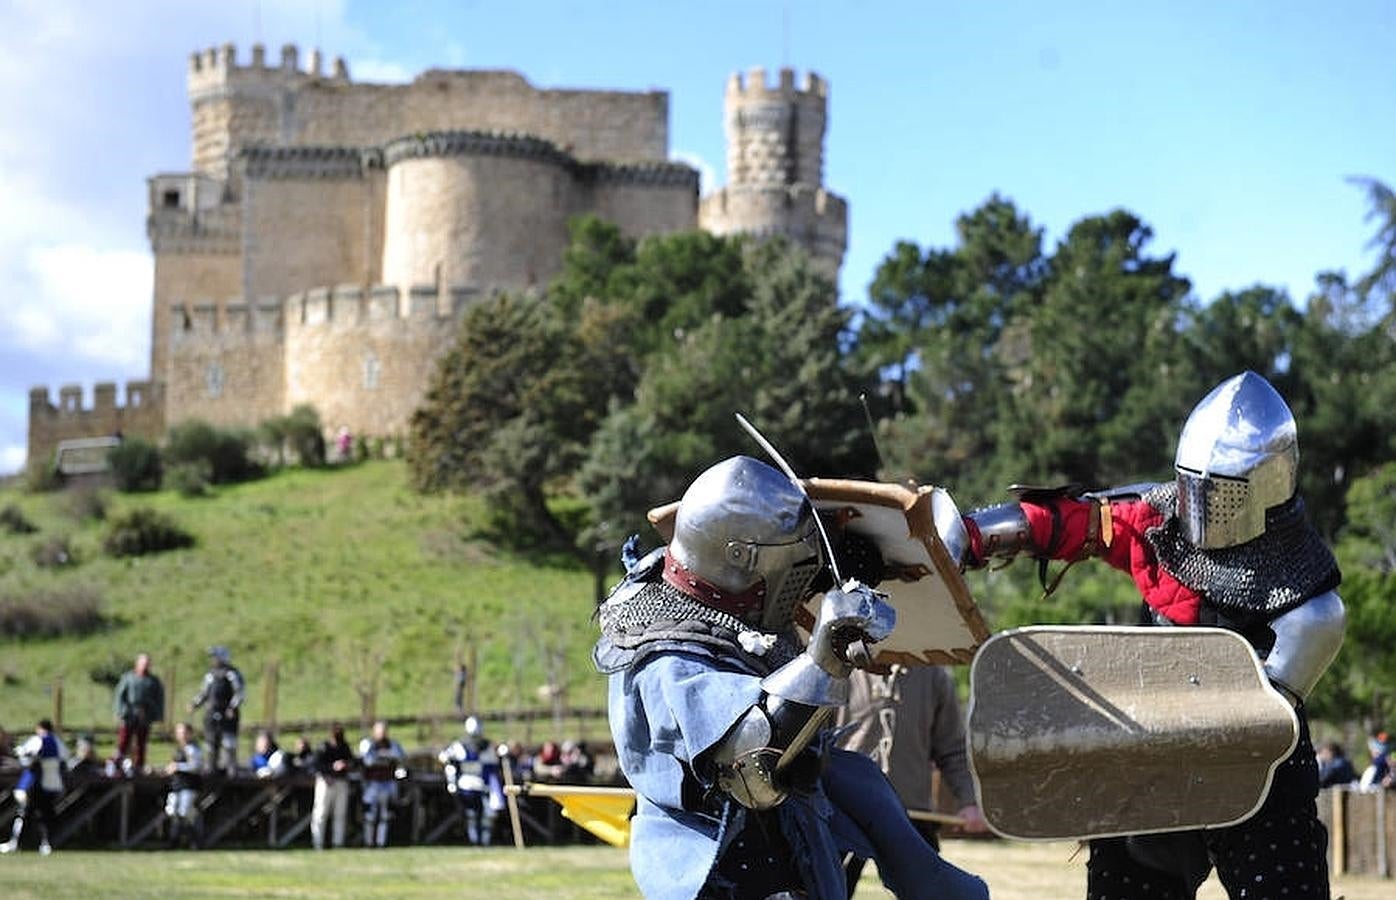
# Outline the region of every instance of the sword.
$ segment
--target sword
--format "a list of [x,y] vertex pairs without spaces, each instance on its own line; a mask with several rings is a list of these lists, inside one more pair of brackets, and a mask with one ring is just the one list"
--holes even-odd
[[[764,435],[748,420],[740,413],[735,413],[737,421],[771,458],[797,489],[810,503],[815,524],[823,545],[830,569],[837,587],[842,587],[844,580],[840,572],[831,540],[819,514],[803,485],[789,464]],[[860,668],[868,668],[872,663],[872,656],[864,640],[860,639],[850,643],[846,650],[846,657],[850,663]]]

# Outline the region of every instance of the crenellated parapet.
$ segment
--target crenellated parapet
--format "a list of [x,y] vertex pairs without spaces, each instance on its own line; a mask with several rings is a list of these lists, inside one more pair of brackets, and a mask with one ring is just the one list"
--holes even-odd
[[814,72],[807,73],[798,83],[793,69],[781,68],[774,83],[768,82],[766,70],[754,67],[745,76],[737,72],[729,78],[724,99],[729,185],[807,184],[814,188],[822,183],[823,141],[826,127],[828,84]]
[[288,179],[328,179],[361,178],[370,171],[383,168],[383,152],[377,148],[306,146],[255,146],[240,148],[237,159],[243,177],[269,180]]
[[325,80],[336,83],[350,83],[348,65],[342,57],[335,58],[328,72],[324,71],[324,59],[319,49],[311,49],[307,56],[306,65],[302,67],[299,48],[293,44],[282,45],[279,61],[269,66],[265,48],[261,43],[252,45],[247,64],[239,64],[235,44],[226,43],[220,46],[190,53],[187,81],[190,98],[195,101],[232,86],[262,86],[309,80]]
[[99,382],[94,385],[91,405],[84,405],[83,387],[77,383],[60,386],[56,403],[45,386],[32,387],[29,393],[28,459],[32,461],[51,458],[60,441],[83,438],[122,436],[157,440],[162,433],[164,420],[164,397],[161,385],[148,380],[132,380],[125,383],[125,403],[118,403],[118,385],[114,382]]

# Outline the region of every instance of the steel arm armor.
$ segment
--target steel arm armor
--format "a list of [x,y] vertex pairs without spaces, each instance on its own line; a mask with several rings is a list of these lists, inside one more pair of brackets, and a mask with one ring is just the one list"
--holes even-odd
[[848,641],[859,638],[873,643],[887,637],[895,623],[895,612],[876,591],[851,581],[839,589],[825,593],[807,650],[762,680],[763,698],[740,718],[714,750],[718,786],[746,808],[769,809],[784,801],[787,791],[778,778],[779,771],[808,746],[834,708],[848,702],[850,666],[845,657]]
[[1019,502],[1011,502],[973,511],[964,517],[973,534],[977,530],[979,541],[971,539],[970,546],[965,555],[964,564],[972,568],[984,566],[991,559],[1011,560],[1023,551],[1035,555],[1041,551],[1033,545],[1030,524]]
[[1312,598],[1272,620],[1269,625],[1275,636],[1275,641],[1264,663],[1266,674],[1275,682],[1299,700],[1306,698],[1336,656],[1342,643],[1346,624],[1343,604],[1336,592],[1329,591]]

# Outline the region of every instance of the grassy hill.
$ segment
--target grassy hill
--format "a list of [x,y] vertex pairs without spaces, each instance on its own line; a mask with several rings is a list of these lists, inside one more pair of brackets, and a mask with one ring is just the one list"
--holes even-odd
[[[591,574],[569,560],[529,560],[499,550],[478,537],[484,511],[473,497],[423,497],[408,489],[401,461],[377,461],[342,469],[283,471],[262,481],[220,488],[214,497],[190,500],[171,493],[109,496],[108,517],[132,506],[151,506],[170,514],[198,538],[195,548],[122,561],[101,554],[102,522],[74,518],[72,493],[29,496],[12,489],[0,491],[0,508],[14,502],[41,531],[32,535],[0,534],[0,597],[30,597],[45,590],[86,588],[101,595],[106,624],[87,636],[20,640],[0,637],[0,724],[14,732],[52,709],[51,686],[62,678],[65,724],[76,726],[110,721],[110,678],[127,668],[136,652],[148,651],[173,695],[174,716],[187,704],[206,668],[206,647],[226,643],[248,682],[248,719],[263,719],[267,667],[274,662],[279,671],[278,719],[358,717],[361,704],[354,685],[379,681],[378,715],[401,715],[450,710],[455,660],[477,657],[477,705],[489,709],[547,706],[540,692],[548,666],[560,673],[572,706],[603,706],[605,681],[589,668],[594,589]],[[65,534],[79,563],[59,570],[38,568],[31,559],[36,543]]]

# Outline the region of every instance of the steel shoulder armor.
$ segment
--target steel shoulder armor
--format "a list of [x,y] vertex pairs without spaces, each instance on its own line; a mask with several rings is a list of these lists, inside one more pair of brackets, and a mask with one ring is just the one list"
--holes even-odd
[[1270,621],[1269,625],[1275,636],[1275,642],[1265,660],[1264,667],[1268,676],[1298,700],[1305,699],[1336,656],[1342,644],[1346,625],[1344,605],[1336,592],[1328,591],[1312,598]]

